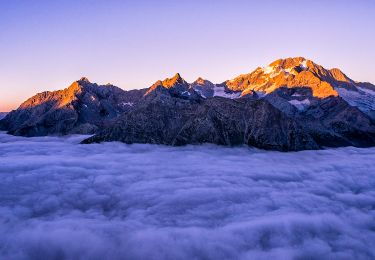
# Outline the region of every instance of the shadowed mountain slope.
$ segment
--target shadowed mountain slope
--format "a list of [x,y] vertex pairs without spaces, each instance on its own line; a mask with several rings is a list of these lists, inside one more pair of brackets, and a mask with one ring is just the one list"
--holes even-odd
[[245,144],[261,148],[284,151],[310,149],[315,149],[319,147],[310,136],[303,133],[302,129],[293,119],[289,118],[266,101],[262,100],[250,101],[246,99],[233,100],[219,97],[197,100],[189,100],[171,95],[166,92],[154,92],[147,96],[143,101],[119,118],[114,125],[109,127],[100,133],[84,141],[86,143],[109,141],[121,141],[127,143],[148,143],[174,145],[213,143],[223,145],[240,145]]

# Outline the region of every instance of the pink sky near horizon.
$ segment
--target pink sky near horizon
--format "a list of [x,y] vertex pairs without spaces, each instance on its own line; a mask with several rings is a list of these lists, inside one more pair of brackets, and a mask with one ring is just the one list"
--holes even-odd
[[298,1],[293,0],[281,1],[208,0],[174,1],[168,0],[112,1],[27,1],[18,0],[14,1],[0,1],[0,112],[17,108],[21,102],[39,92],[66,88],[74,81],[84,76],[100,84],[111,83],[125,89],[150,87],[156,80],[172,76],[178,71],[189,83],[200,77],[219,83],[244,73],[248,73],[260,66],[265,66],[279,58],[303,56],[327,68],[338,67],[352,79],[375,83],[373,63],[375,56],[373,45],[375,38],[375,1],[366,0]]

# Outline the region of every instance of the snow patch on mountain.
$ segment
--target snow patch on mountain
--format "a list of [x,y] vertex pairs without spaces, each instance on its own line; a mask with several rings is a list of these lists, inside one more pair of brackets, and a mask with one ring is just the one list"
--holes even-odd
[[308,68],[307,64],[307,60],[305,60],[301,62],[300,67],[305,70]]
[[283,71],[285,75],[285,76],[289,76],[289,74],[296,75],[297,75],[297,73],[294,69],[293,71],[293,68],[286,68],[288,69],[284,69]]
[[274,67],[268,66],[267,66],[262,69],[262,70],[264,74],[269,74],[273,72],[274,71]]
[[194,89],[201,97],[206,98],[208,98],[206,96],[201,89],[195,88],[197,89]]
[[198,92],[199,95],[204,98],[207,98],[206,94],[205,96],[204,94],[201,90],[197,89],[194,91]]
[[310,105],[310,100],[306,98],[307,99],[301,100],[293,100],[287,101],[294,106],[299,110],[301,111],[305,109]]
[[359,87],[357,87],[357,91],[352,91],[345,88],[339,88],[335,89],[343,99],[351,105],[357,107],[361,110],[365,112],[367,112],[371,110],[375,110],[375,92],[371,90]]
[[190,96],[191,94],[191,93],[187,91],[183,91],[181,94],[184,96],[187,96],[185,95]]
[[375,91],[365,88],[359,87],[357,87],[359,90],[368,94],[375,96]]
[[132,102],[123,102],[122,105],[125,106],[132,106],[135,104]]
[[214,90],[214,92],[213,96],[217,96],[222,97],[233,99],[238,98],[241,96],[241,92],[226,92],[224,87],[215,86],[213,90]]
[[271,67],[272,66],[268,66],[262,69],[263,74],[268,76],[270,79],[274,78],[278,76],[279,76],[282,72],[284,76],[287,77],[290,75],[295,75],[299,74],[293,69],[295,68],[283,68],[279,66]]

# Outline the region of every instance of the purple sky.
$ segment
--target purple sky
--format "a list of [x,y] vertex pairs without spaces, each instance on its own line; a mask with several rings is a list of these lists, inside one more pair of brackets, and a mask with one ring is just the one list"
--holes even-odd
[[125,89],[148,87],[155,81],[180,72],[186,80],[192,81],[201,76],[215,82],[220,82],[251,71],[257,67],[266,65],[278,58],[294,56],[304,56],[328,68],[338,67],[355,80],[375,83],[374,63],[375,59],[374,43],[375,37],[375,1],[368,0],[294,1],[260,1],[222,0],[158,1],[152,0],[126,1],[36,1],[0,0],[0,112],[16,108],[22,101],[38,92],[65,88],[72,82],[82,76],[88,77],[91,81],[105,84],[110,82]]

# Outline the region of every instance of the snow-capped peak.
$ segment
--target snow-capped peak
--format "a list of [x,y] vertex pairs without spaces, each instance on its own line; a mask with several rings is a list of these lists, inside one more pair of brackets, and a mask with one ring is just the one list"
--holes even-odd
[[307,62],[306,58],[305,60],[304,60],[300,63],[300,67],[305,70],[308,69]]
[[262,69],[263,73],[266,74],[271,74],[275,69],[275,68],[271,66],[267,66],[263,68]]

